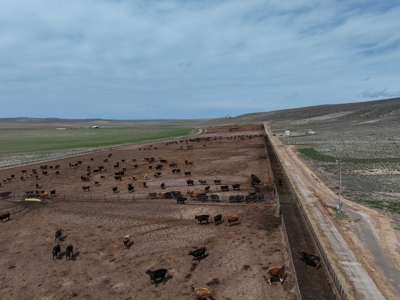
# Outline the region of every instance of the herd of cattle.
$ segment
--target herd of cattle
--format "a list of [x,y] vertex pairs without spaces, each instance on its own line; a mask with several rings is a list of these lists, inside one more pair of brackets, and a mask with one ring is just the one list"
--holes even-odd
[[[181,175],[181,170],[176,162],[169,162],[166,158],[145,157],[142,163],[133,158],[129,160],[124,159],[116,162],[111,162],[111,153],[103,160],[103,164],[95,167],[87,166],[80,178],[83,183],[94,181],[94,185],[86,184],[82,186],[83,192],[89,192],[100,184],[99,180],[95,180],[94,175],[100,175],[100,181],[106,179],[107,167],[117,169],[113,177],[116,182],[121,182],[129,174],[128,167],[131,163],[134,171],[144,168],[148,170],[158,170],[153,173],[154,178],[162,177],[165,166],[169,166],[173,175]],[[252,174],[250,180],[251,185],[255,192],[250,192],[246,195],[229,195],[229,202],[234,203],[264,201],[264,195],[261,191],[261,181],[256,175]],[[204,202],[210,200],[214,202],[220,202],[220,196],[216,194],[209,194],[211,185],[207,185],[207,180],[199,179],[199,185],[205,189],[198,194],[192,189],[186,191],[186,195],[192,199]],[[240,225],[238,214],[224,218],[221,213],[214,216],[204,214],[193,217],[202,225],[212,222],[216,225],[220,225],[225,219],[230,225]],[[37,169],[33,168],[29,174],[27,170],[22,170],[21,180],[32,178],[37,182],[41,176],[48,176],[51,170],[55,170],[55,175],[60,175],[61,165],[46,165],[40,166],[41,172],[40,176]],[[187,199],[179,190],[157,192],[148,192],[149,199],[176,199],[178,204],[184,204]],[[268,268],[263,275],[270,284],[272,279],[277,278],[283,283],[285,276],[285,266]],[[168,280],[166,269],[158,269],[153,271],[149,270],[145,273],[150,276],[150,282],[157,286],[161,281],[165,284]],[[41,188],[41,184],[35,183],[36,189],[24,192],[27,197],[39,197],[44,198],[56,195],[56,190],[51,188],[48,192]],[[319,256],[301,251],[301,259],[308,265],[320,268],[321,260]],[[214,179],[213,183],[220,188],[221,192],[233,191],[241,191],[241,185],[237,183],[223,185],[220,179]],[[60,229],[55,232],[55,241],[60,240],[52,249],[53,260],[60,258],[61,250],[60,241],[63,241],[62,236],[63,231]],[[192,285],[191,290],[196,299],[210,299],[211,291],[207,288],[197,288]],[[205,246],[189,252],[193,259],[199,261],[207,257]],[[66,260],[74,259],[73,245],[69,244],[65,249]],[[123,246],[128,249],[133,245],[130,235],[126,235],[123,239]],[[82,169],[82,161],[67,164],[69,168],[78,170]],[[149,176],[146,172],[140,186],[147,189]],[[4,179],[2,183],[8,183],[15,179],[16,175],[12,174]],[[136,192],[133,183],[127,183],[127,189],[129,193]],[[186,182],[189,187],[195,186],[195,180],[187,178]],[[10,212],[0,215],[0,220],[10,219]],[[194,161],[184,160],[185,168],[194,165]],[[0,198],[8,197],[12,192],[1,192]],[[192,176],[192,171],[182,171],[185,177]],[[118,186],[113,186],[112,193],[119,193]],[[188,141],[199,142],[206,141],[200,138]],[[131,175],[132,180],[136,182],[138,174]],[[263,185],[271,185],[270,180],[264,180]],[[164,182],[159,185],[162,190],[167,188]],[[93,157],[89,161],[94,162]],[[104,164],[111,164],[109,167]],[[282,184],[281,179],[278,184]]]
[[[89,182],[94,179],[94,186],[87,184],[82,186],[83,193],[92,191],[95,187],[100,185],[100,181],[106,179],[105,173],[107,169],[103,164],[94,168],[88,165],[84,175],[80,175],[80,180],[84,182]],[[259,185],[261,182],[258,177],[252,174],[251,177],[251,184],[254,188],[256,192],[250,192],[246,195],[240,194],[229,196],[229,202],[233,203],[244,202],[255,202],[264,201],[264,196]],[[191,199],[203,202],[209,201],[220,202],[220,195],[213,193],[207,194],[211,192],[211,186],[207,184],[207,180],[198,179],[200,186],[204,186],[203,190],[197,193],[192,189],[188,190],[187,194]],[[35,179],[35,190],[24,191],[26,197],[43,199],[56,196],[56,189],[46,190],[41,188],[43,186],[36,181],[41,179],[37,174],[37,169],[33,168],[30,173]],[[149,192],[148,194],[150,199],[164,198],[167,199],[176,199],[178,204],[184,204],[187,198],[182,195],[181,191],[174,190],[169,192]],[[120,162],[113,163],[114,168],[121,169],[114,173],[114,178],[116,182],[120,181],[128,175],[128,160],[122,159],[125,166],[121,168]],[[230,191],[230,186],[222,183],[220,179],[213,179],[214,184],[219,187],[221,192],[226,192]],[[157,159],[153,157],[146,157],[141,164],[134,164],[134,170],[149,163],[153,163]],[[53,166],[48,164],[39,166],[42,170],[57,169],[57,174],[60,175],[60,165]],[[180,169],[174,168],[179,165],[176,161],[168,165],[172,168],[172,174],[180,174]],[[160,164],[155,165],[158,170],[162,170],[164,165],[169,162],[165,159],[158,157]],[[143,176],[142,187],[146,189],[149,187],[148,183],[149,177],[147,173]],[[80,160],[75,163],[68,163],[69,167],[75,169],[79,169],[83,162]],[[135,192],[135,188],[132,182],[127,182],[127,189],[129,194]],[[240,191],[242,185],[234,182],[231,186],[233,191]],[[189,187],[195,186],[195,180],[187,178],[186,182]],[[4,198],[9,196],[12,192],[1,192],[0,198]],[[118,185],[111,188],[112,193],[120,193]],[[156,178],[162,177],[162,171],[156,171],[153,176]],[[167,188],[166,183],[162,182],[159,187],[163,190]],[[191,176],[193,171],[184,171],[185,176]],[[107,163],[112,154],[110,153],[107,158],[102,161]],[[137,180],[137,174],[131,176],[133,181]],[[95,180],[94,176],[100,174],[100,180]],[[185,160],[185,164],[190,165],[194,162]],[[12,181],[15,177],[13,173],[9,178]],[[27,170],[20,171],[26,176]],[[153,168],[153,165],[148,165],[149,169]],[[265,186],[270,181],[264,181]],[[45,176],[50,175],[46,170]],[[131,161],[137,162],[136,158]],[[89,161],[93,161],[92,157]]]
[[[101,181],[109,177],[109,170],[118,169],[113,176],[116,182],[121,182],[128,177],[128,166],[131,166],[136,173],[131,176],[132,180],[136,182],[140,169],[156,170],[153,175],[155,179],[163,176],[163,171],[166,165],[170,166],[172,174],[181,174],[181,168],[179,168],[177,162],[168,162],[168,160],[161,157],[145,157],[141,163],[135,158],[112,162],[112,152],[102,160],[103,164],[95,166],[91,165],[83,166],[83,160],[68,163],[68,168],[75,169],[82,174],[79,175],[80,180],[86,183],[82,188],[83,192],[88,192],[95,191],[96,187],[101,186]],[[61,175],[61,164],[44,164],[30,170],[25,169],[21,170],[21,182],[31,178],[38,182],[43,176]],[[263,201],[263,197],[260,192],[261,187],[259,186],[260,180],[256,185],[252,182],[255,192],[260,194],[250,193],[247,195],[239,195],[229,198],[229,202],[252,202]],[[191,193],[190,197],[204,202],[209,200],[217,202],[221,199],[218,194],[207,195],[210,191],[210,187],[204,179],[199,180],[200,185],[204,185],[204,192],[195,193]],[[41,188],[40,184],[36,182],[36,190],[25,191],[25,197],[32,198],[39,198],[44,199],[52,196],[56,196],[56,190],[53,186],[47,190]],[[178,141],[167,142],[166,146],[173,144],[186,143],[188,149],[194,147],[188,143],[203,143],[222,140],[222,136],[209,136],[189,139],[182,139]],[[263,134],[238,135],[225,137],[230,140],[263,137]],[[220,179],[214,179],[214,183],[220,186],[220,192],[226,192],[230,190],[230,186],[226,184],[222,185]],[[13,173],[3,179],[3,183],[10,183],[18,177]],[[150,186],[147,182],[150,176],[146,173],[141,184],[144,189]],[[135,188],[131,181],[126,186],[128,193],[135,193]],[[185,168],[189,168],[195,163],[191,160],[185,159],[183,160]],[[114,186],[110,189],[114,194],[119,193],[122,187],[118,186]],[[174,195],[178,203],[184,203],[186,197]],[[231,186],[233,191],[238,191],[241,189],[240,184],[234,183]],[[145,150],[158,149],[152,145],[141,148],[137,150]],[[192,176],[192,170],[183,170],[184,176]],[[186,183],[190,186],[194,186],[196,182],[192,179],[188,179]],[[0,193],[0,198],[4,198],[10,195],[11,192]],[[160,186],[162,190],[167,188],[166,183],[161,183]],[[171,194],[167,193],[157,195],[168,198]],[[152,199],[156,198],[153,193],[148,195]],[[90,158],[90,165],[94,162],[94,158]],[[93,180],[93,185],[89,184]]]

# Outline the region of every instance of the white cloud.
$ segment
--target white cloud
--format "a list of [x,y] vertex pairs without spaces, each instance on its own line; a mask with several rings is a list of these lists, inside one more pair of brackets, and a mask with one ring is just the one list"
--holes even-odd
[[379,90],[375,90],[371,88],[365,90],[359,94],[359,97],[366,98],[387,98],[400,96],[400,90],[395,92],[387,92],[388,88],[384,88]]
[[[378,2],[370,0],[362,1],[265,1],[259,0],[237,1],[144,1],[43,1],[3,0],[0,14],[0,101],[8,104],[7,109],[0,111],[0,117],[33,116],[40,117],[53,116],[73,118],[99,117],[108,118],[163,118],[214,117],[329,103],[356,102],[361,97],[391,97],[391,90],[399,90],[400,47],[400,4],[393,1]],[[387,90],[373,90],[367,85],[386,86]],[[76,110],[85,103],[91,110]]]

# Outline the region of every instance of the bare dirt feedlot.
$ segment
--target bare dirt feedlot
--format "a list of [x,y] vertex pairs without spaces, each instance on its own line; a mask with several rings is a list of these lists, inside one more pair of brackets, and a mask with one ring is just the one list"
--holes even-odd
[[[254,190],[250,182],[251,173],[263,180],[270,178],[261,127],[254,125],[229,131],[229,127],[210,128],[196,138],[211,137],[211,141],[179,141],[172,143],[165,142],[125,148],[62,160],[0,171],[1,178],[14,178],[1,183],[0,192],[13,192],[8,197],[0,199],[0,213],[11,212],[11,220],[0,223],[0,263],[2,271],[0,277],[0,299],[193,299],[190,289],[190,284],[211,289],[213,299],[293,299],[291,274],[287,267],[287,278],[282,286],[277,279],[270,286],[262,277],[264,270],[271,266],[287,265],[279,218],[276,213],[272,188],[261,185],[264,201],[232,203],[227,199],[231,195],[246,195]],[[240,223],[230,226],[226,220],[219,225],[213,223],[201,225],[194,217],[202,214],[230,216],[236,214],[240,216]],[[56,190],[56,196],[47,198],[40,203],[24,201],[24,191]],[[187,201],[178,205],[175,199],[149,199],[149,192],[168,192],[180,190]],[[220,202],[211,201],[201,202],[187,195],[187,189],[193,189],[195,193],[203,193],[208,184],[211,190],[206,194],[219,194]],[[146,270],[168,269],[166,284],[151,285]],[[188,252],[204,246],[207,247],[206,257],[197,262]],[[68,244],[75,246],[72,261],[66,261],[65,249]],[[59,242],[62,253],[53,262],[52,249]],[[132,245],[126,249],[121,241],[127,233],[131,236]],[[121,181],[115,181],[114,173],[126,168]],[[62,240],[55,242],[55,230],[63,228]],[[229,191],[223,191],[213,180],[221,180],[221,185],[229,185]],[[167,160],[161,171],[154,169],[160,162],[160,158]],[[91,170],[88,181],[82,181],[80,176],[87,176],[87,165]],[[134,193],[128,193],[127,184],[133,183]],[[240,190],[232,191],[232,184],[240,184]],[[37,168],[38,180],[29,174]],[[46,165],[47,176],[43,174],[40,166]],[[187,179],[194,180],[194,186],[187,186]],[[101,172],[93,172],[99,165],[104,167]],[[181,169],[180,174],[172,174],[172,169]],[[155,157],[155,162],[149,163],[145,158]],[[153,176],[157,170],[162,173],[158,179]],[[21,180],[22,170],[26,170],[27,176]],[[90,186],[89,191],[83,192],[83,185]],[[56,176],[55,164],[61,165]],[[112,193],[112,187],[117,187],[118,193]],[[199,180],[206,180],[207,185],[201,185]],[[69,167],[79,161],[83,162],[75,167]],[[178,167],[170,167],[169,163],[176,163]],[[149,180],[142,179],[147,172]],[[191,176],[185,176],[184,172],[191,172]],[[142,187],[145,180],[148,187]],[[118,161],[119,167],[113,168]]]

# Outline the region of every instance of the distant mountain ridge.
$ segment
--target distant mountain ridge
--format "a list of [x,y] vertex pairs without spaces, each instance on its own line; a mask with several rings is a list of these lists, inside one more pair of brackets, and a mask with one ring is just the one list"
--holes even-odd
[[375,101],[340,104],[323,105],[283,110],[261,113],[245,114],[232,118],[232,122],[239,121],[241,123],[244,121],[261,122],[266,121],[291,121],[305,119],[315,118],[323,116],[337,114],[339,119],[344,119],[355,118],[359,120],[369,120],[373,118],[385,118],[399,121],[400,115],[400,98],[394,98],[390,99],[380,100]]
[[267,121],[291,121],[309,119],[331,115],[335,115],[336,120],[343,120],[356,119],[360,121],[367,121],[373,119],[384,119],[390,122],[400,123],[400,98],[393,98],[389,99],[361,102],[323,105],[306,107],[265,112],[250,113],[228,118],[222,118],[197,120],[191,120],[187,119],[183,120],[178,119],[162,120],[118,120],[94,118],[95,119],[62,119],[54,117],[48,118],[33,118],[29,117],[7,118],[0,118],[0,123],[7,124],[7,123],[20,124],[61,124],[78,123],[94,123],[121,122],[156,122],[179,121],[185,121],[189,122],[193,121],[204,126],[228,124],[260,123]]

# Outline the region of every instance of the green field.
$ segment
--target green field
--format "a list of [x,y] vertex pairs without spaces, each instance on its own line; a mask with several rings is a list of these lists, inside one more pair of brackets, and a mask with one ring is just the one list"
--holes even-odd
[[[46,123],[21,126],[18,124],[4,126],[4,124],[0,124],[0,154],[9,154],[70,149],[108,146],[174,137],[185,136],[189,134],[197,127],[194,123],[183,121],[133,122],[111,122],[104,124],[98,124],[99,128],[95,129],[89,127],[94,126],[87,123],[69,123],[65,126],[58,124]],[[65,129],[56,129],[58,128],[67,128]]]

